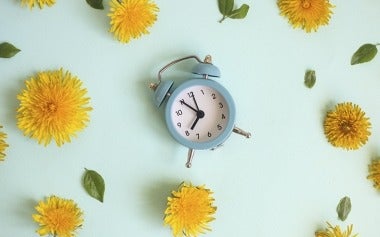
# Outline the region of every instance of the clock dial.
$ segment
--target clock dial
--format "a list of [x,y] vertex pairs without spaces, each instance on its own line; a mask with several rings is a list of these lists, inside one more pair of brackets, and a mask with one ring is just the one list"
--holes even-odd
[[173,100],[172,105],[170,109],[170,113],[172,125],[177,133],[185,139],[193,142],[197,142],[201,143],[216,139],[220,135],[222,134],[226,127],[229,119],[229,105],[223,95],[213,88],[205,85],[194,85],[185,88],[178,93]]

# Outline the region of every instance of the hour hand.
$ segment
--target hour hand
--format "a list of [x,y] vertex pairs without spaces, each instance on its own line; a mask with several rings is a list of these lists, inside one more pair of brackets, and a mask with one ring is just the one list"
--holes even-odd
[[181,101],[180,99],[180,102],[181,104],[186,106],[196,112],[197,112],[199,111],[188,104],[182,99]]
[[198,110],[196,116],[197,116],[195,120],[190,129],[193,130],[198,122],[200,118],[201,120],[205,115],[205,114],[202,110]]
[[193,130],[194,130],[194,129],[200,118],[198,115],[195,120],[190,129]]

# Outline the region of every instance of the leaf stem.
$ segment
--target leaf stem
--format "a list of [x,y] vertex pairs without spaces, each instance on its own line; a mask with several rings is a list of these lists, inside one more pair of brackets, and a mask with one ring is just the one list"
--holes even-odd
[[228,16],[224,15],[223,18],[218,21],[220,23],[222,23],[227,17]]

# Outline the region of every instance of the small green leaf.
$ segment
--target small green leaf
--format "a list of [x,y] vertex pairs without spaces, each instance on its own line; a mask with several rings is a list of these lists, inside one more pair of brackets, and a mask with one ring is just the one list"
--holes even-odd
[[372,60],[376,55],[378,50],[377,49],[376,45],[372,44],[364,44],[354,53],[351,59],[351,65],[353,65],[368,62]]
[[0,44],[0,57],[3,58],[10,58],[17,54],[17,53],[21,51],[21,50],[17,48],[13,45],[7,42],[4,42]]
[[102,1],[104,0],[86,0],[87,3],[92,7],[96,9],[102,10],[103,9],[104,9],[103,3]]
[[248,12],[249,8],[250,7],[246,4],[243,4],[240,8],[233,10],[229,16],[227,17],[234,19],[241,19],[245,18]]
[[228,15],[232,12],[234,4],[234,0],[218,0],[218,5],[220,13],[224,16]]
[[342,198],[339,203],[336,210],[337,210],[338,215],[339,219],[343,221],[346,220],[347,217],[351,210],[351,202],[350,198],[346,196],[347,197]]
[[85,189],[90,196],[100,201],[101,202],[103,202],[105,188],[105,184],[104,180],[100,174],[93,170],[88,170],[86,169],[83,180],[83,184]]
[[234,5],[234,0],[218,0],[219,11],[221,12],[223,16],[221,20],[219,20],[220,23],[224,21],[226,18],[237,19],[241,19],[245,18],[249,10],[249,6],[247,4],[243,4],[240,8],[236,9],[233,9]]
[[316,79],[316,75],[314,70],[307,70],[305,73],[304,79],[304,83],[306,87],[311,88],[315,85]]

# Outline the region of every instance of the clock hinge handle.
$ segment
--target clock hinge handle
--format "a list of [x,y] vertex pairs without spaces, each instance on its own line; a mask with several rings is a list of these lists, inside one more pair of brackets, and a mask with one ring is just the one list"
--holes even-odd
[[[160,84],[162,80],[162,73],[175,64],[176,64],[182,61],[190,59],[195,59],[197,62],[205,64],[211,64],[211,62],[212,60],[210,55],[207,55],[203,61],[198,57],[194,55],[190,55],[182,58],[177,59],[169,63],[159,70],[157,78],[158,79],[158,83],[150,83],[149,88],[153,90],[154,91],[157,89]],[[203,75],[206,80],[209,75],[204,74],[206,75]]]
[[199,63],[203,63],[202,62],[197,56],[193,55],[189,56],[188,56],[181,58],[177,59],[171,62],[166,65],[161,69],[160,70],[158,73],[158,79],[159,83],[160,83],[162,79],[161,78],[162,73],[168,68],[182,61],[193,58],[194,59],[198,61]]
[[175,64],[176,64],[182,61],[190,59],[194,59],[200,63],[202,63],[202,61],[198,57],[194,55],[190,55],[182,58],[177,59],[169,63],[159,70],[158,75],[158,83],[151,83],[149,86],[151,89],[155,91],[160,83],[161,83],[162,79],[162,73],[167,69]]

